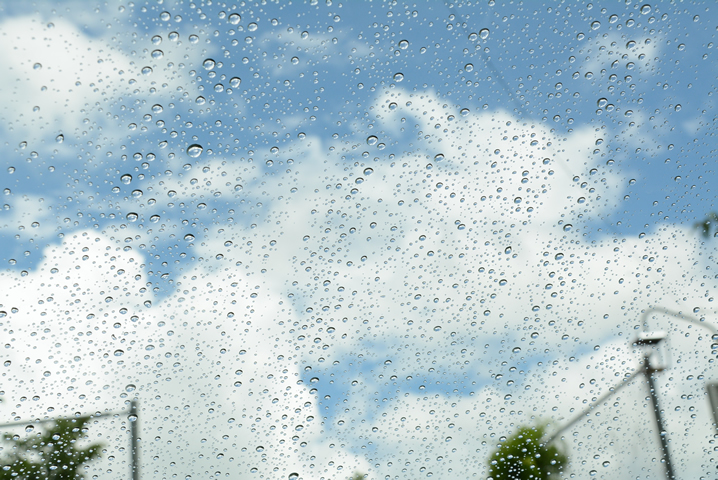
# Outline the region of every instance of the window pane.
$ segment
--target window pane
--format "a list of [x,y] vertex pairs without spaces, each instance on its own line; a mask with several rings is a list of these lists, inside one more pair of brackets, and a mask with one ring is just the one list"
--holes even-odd
[[715,15],[707,4],[483,2],[219,2],[0,2],[0,143],[3,198],[0,216],[0,366],[1,479],[81,474],[89,478],[164,478],[487,478],[666,478],[711,478],[714,474],[715,410],[710,401],[718,336],[714,304],[718,210],[714,205]]

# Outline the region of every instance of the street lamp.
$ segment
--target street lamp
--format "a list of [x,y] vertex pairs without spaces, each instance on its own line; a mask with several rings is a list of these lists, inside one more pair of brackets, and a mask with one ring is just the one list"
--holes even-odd
[[[130,452],[131,456],[131,476],[132,480],[140,480],[139,455],[140,443],[138,422],[139,418],[138,399],[131,399],[129,411],[122,411],[99,413],[90,415],[91,418],[98,418],[122,415],[128,415],[128,420],[130,424],[131,446]],[[9,423],[0,424],[0,430],[19,426],[34,425],[55,422],[57,418],[46,418],[28,422],[29,421],[22,422],[20,421]]]
[[[659,358],[660,363],[650,361],[661,350],[654,350],[643,355],[642,368],[629,375],[619,384],[612,388],[546,440],[545,445],[547,445],[555,440],[567,429],[588,415],[592,410],[631,382],[637,375],[642,374],[646,377],[648,383],[662,450],[664,458],[664,466],[668,480],[672,480],[675,478],[671,462],[666,429],[660,409],[654,375],[668,368],[667,361],[667,351],[664,359]],[[648,316],[652,313],[662,313],[704,328],[710,331],[714,340],[718,340],[718,329],[695,317],[661,307],[651,307],[642,313],[641,320],[643,327],[647,327]],[[650,347],[656,349],[663,347],[667,334],[663,332],[648,332],[644,331],[639,334],[633,345],[643,347]],[[714,417],[718,427],[718,383],[706,385]]]

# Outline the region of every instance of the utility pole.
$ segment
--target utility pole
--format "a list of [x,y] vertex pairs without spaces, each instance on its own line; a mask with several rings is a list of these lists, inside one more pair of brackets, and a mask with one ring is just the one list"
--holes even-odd
[[138,403],[137,399],[131,399],[130,412],[128,416],[128,420],[130,424],[131,438],[131,458],[132,480],[140,480],[139,453],[140,446],[139,445],[140,438],[139,437],[139,428]]
[[666,475],[668,480],[675,479],[671,461],[667,436],[667,432],[664,424],[658,399],[656,386],[654,377],[654,373],[660,372],[663,369],[658,369],[653,367],[650,362],[650,356],[646,355],[644,358],[643,372],[648,382],[659,437],[661,444]]

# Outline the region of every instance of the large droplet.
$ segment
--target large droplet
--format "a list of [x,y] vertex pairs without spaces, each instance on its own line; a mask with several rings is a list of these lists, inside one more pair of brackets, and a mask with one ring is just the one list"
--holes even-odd
[[57,143],[63,143],[64,141],[64,136],[63,134],[59,134],[55,139]]
[[479,31],[479,35],[481,39],[486,39],[489,35],[490,32],[489,29],[485,28]]
[[201,155],[203,151],[203,147],[201,145],[197,144],[191,144],[187,149],[187,154],[191,157],[195,158],[200,156]]
[[132,180],[132,175],[128,174],[124,174],[126,175],[122,175],[121,180],[122,183],[125,184],[130,184]]
[[212,59],[209,58],[205,60],[204,59],[203,66],[206,70],[210,70],[215,67],[215,61]]

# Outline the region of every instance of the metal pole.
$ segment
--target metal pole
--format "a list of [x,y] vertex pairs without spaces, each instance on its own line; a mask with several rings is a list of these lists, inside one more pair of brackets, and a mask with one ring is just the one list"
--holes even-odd
[[137,399],[131,399],[130,410],[128,417],[130,423],[131,441],[131,458],[132,480],[140,480],[139,461],[139,427],[138,423],[139,417],[138,403]]
[[648,355],[644,357],[644,373],[648,381],[655,418],[663,453],[666,476],[668,480],[674,480],[675,478],[671,462],[667,434],[664,424],[658,400],[657,391],[653,374],[659,371],[651,367],[649,357]]
[[622,382],[614,387],[610,388],[606,393],[577,415],[570,421],[555,432],[553,434],[549,439],[544,442],[544,445],[548,445],[561,436],[563,432],[571,427],[579,421],[586,418],[588,414],[607,399],[618,392],[621,389],[630,383],[635,377],[644,372],[641,370],[637,370],[622,380]]

